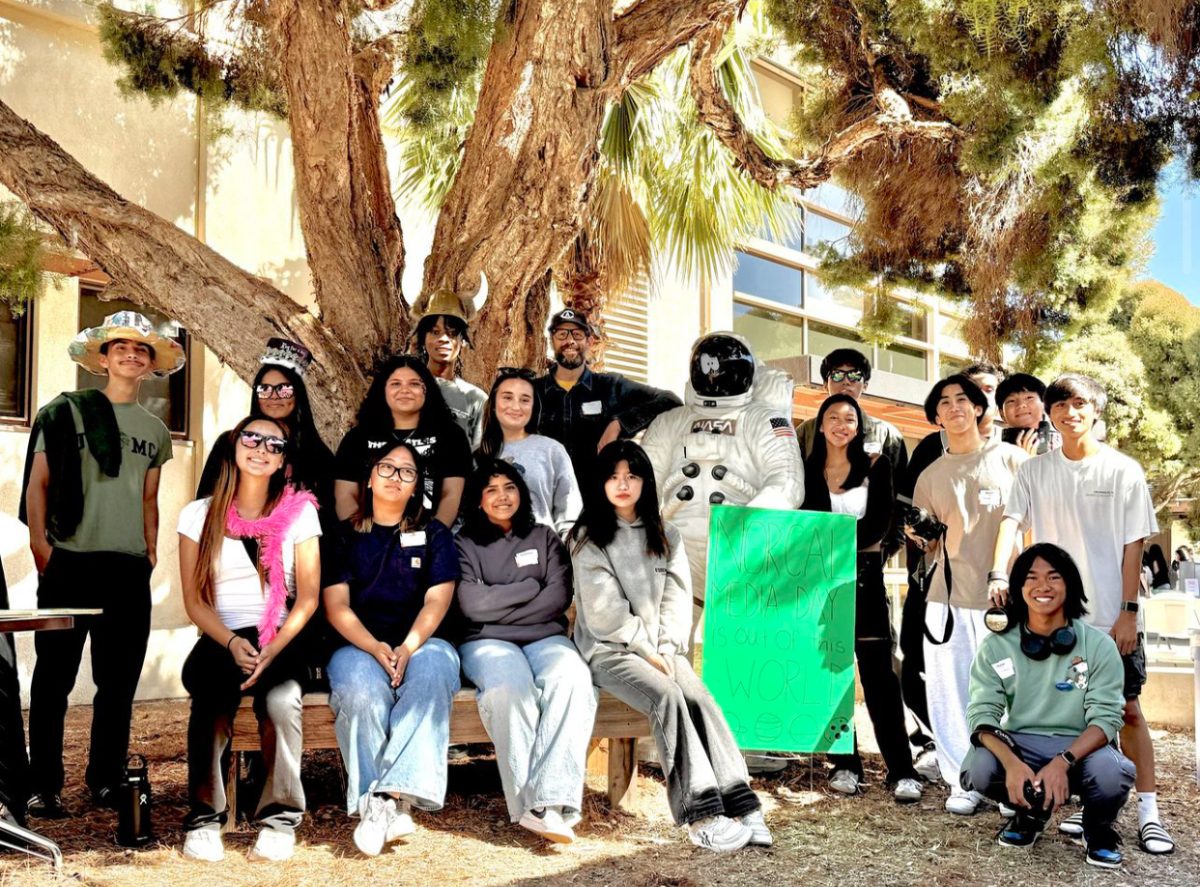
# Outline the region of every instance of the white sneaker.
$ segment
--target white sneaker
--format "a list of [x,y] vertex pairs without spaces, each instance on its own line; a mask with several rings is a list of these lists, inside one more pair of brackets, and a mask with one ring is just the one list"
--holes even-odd
[[265,861],[280,862],[288,860],[294,855],[295,837],[293,832],[264,828],[259,833],[257,840],[249,855],[250,861]]
[[834,771],[829,781],[830,788],[840,793],[848,795],[854,795],[859,791],[860,779],[858,775],[852,771],[844,769],[839,769]]
[[950,813],[963,816],[973,815],[977,810],[984,797],[977,792],[958,789],[953,789],[945,803],[945,810]]
[[744,758],[748,772],[752,774],[767,774],[780,772],[786,769],[789,763],[788,759],[779,757],[760,754],[745,754]]
[[732,852],[743,848],[749,843],[753,835],[752,830],[741,823],[724,816],[716,816],[707,818],[688,824],[687,828],[690,840],[697,846],[717,852]]
[[768,847],[773,845],[773,838],[765,822],[764,813],[760,809],[740,817],[740,823],[750,829],[752,835],[747,845]]
[[920,800],[923,792],[921,784],[918,780],[911,778],[902,778],[896,782],[893,792],[893,795],[896,801],[903,803],[912,803]]
[[518,824],[527,829],[555,843],[572,843],[576,837],[572,829],[565,824],[561,815],[555,807],[544,808],[540,815],[531,810],[525,812],[521,817]]
[[411,814],[411,806],[409,802],[404,800],[395,801],[396,807],[395,813],[392,818],[385,835],[385,842],[390,843],[415,832],[415,823]]
[[582,822],[582,811],[563,807],[559,807],[559,812],[565,825],[572,830]]
[[936,782],[940,780],[941,776],[940,768],[938,764],[936,752],[934,748],[927,748],[918,755],[914,762],[914,768],[920,776],[930,782]]
[[1066,817],[1059,823],[1058,830],[1061,833],[1073,837],[1082,837],[1083,833],[1083,817],[1082,810],[1073,813]]
[[397,814],[395,799],[369,791],[359,801],[359,822],[353,833],[354,843],[363,854],[373,857],[379,855],[384,845],[389,828]]
[[[1002,803],[998,803],[998,810],[1002,818],[1010,819],[1016,816],[1016,809],[1006,803],[1000,802]],[[1082,826],[1080,825],[1079,835],[1082,835]],[[1061,825],[1059,830],[1062,831]]]
[[192,859],[209,862],[217,862],[224,859],[223,841],[219,829],[204,828],[186,831],[182,852],[183,856]]

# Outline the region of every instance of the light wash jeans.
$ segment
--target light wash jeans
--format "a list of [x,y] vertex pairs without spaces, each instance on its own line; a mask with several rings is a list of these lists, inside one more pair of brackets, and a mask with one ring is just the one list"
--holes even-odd
[[587,753],[597,705],[597,693],[588,667],[569,638],[557,635],[522,646],[504,640],[483,639],[463,644],[460,649],[464,674],[476,686],[480,717],[493,742],[510,819],[516,823],[527,810],[556,805],[577,811],[581,809]]
[[420,810],[438,810],[443,806],[447,782],[447,755],[452,698],[461,686],[458,654],[452,645],[440,639],[430,638],[411,656],[401,685],[393,690],[386,672],[373,656],[349,644],[334,652],[327,669],[331,689],[330,700],[339,747],[347,770],[347,810],[357,816],[360,796],[368,791],[397,793]]

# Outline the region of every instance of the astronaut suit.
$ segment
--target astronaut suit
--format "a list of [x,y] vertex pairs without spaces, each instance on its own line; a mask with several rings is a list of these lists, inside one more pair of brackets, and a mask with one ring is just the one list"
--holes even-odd
[[717,503],[792,510],[799,507],[804,497],[804,469],[790,414],[793,385],[790,375],[757,363],[746,340],[734,333],[721,332],[700,337],[693,347],[684,405],[658,415],[649,426],[641,443],[653,464],[664,520],[672,522],[681,533],[690,563],[695,601],[701,607],[705,592],[710,506]]

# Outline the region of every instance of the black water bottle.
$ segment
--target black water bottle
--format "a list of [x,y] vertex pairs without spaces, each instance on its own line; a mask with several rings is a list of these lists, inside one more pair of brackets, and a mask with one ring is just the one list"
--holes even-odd
[[133,754],[128,757],[123,778],[118,789],[118,844],[125,847],[138,848],[145,846],[153,840],[151,821],[151,791],[146,760],[141,754]]

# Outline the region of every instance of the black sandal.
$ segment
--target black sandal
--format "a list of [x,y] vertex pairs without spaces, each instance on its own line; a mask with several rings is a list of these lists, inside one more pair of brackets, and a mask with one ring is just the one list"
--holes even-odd
[[[1140,827],[1138,840],[1139,848],[1144,852],[1154,855],[1167,855],[1173,853],[1175,849],[1175,843],[1169,834],[1159,822],[1150,821]],[[1151,850],[1147,843],[1151,841],[1168,844],[1169,848],[1162,850]]]

